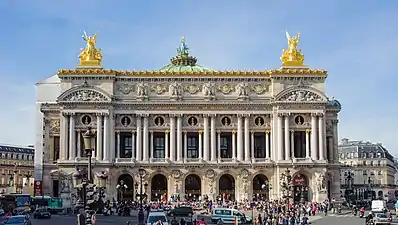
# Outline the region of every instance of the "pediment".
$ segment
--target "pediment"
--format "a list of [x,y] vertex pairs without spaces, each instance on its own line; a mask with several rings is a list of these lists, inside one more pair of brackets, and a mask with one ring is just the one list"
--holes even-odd
[[317,90],[313,88],[307,87],[293,87],[283,91],[280,93],[275,97],[275,101],[282,102],[318,102],[322,103],[328,101],[328,99],[324,94]]
[[113,100],[112,99],[106,92],[99,88],[89,85],[85,83],[85,84],[72,88],[68,90],[61,94],[58,98],[58,102],[82,102],[80,103],[89,102],[110,102]]

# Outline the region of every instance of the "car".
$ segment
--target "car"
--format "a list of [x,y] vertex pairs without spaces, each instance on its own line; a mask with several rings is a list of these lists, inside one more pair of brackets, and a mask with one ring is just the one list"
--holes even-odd
[[215,208],[212,210],[211,221],[214,223],[231,224],[235,224],[237,220],[239,224],[251,224],[253,223],[253,219],[249,216],[248,216],[236,209],[226,208]]
[[0,209],[0,216],[5,216],[5,211],[2,209]]
[[168,211],[168,216],[174,217],[175,216],[180,216],[185,217],[183,216],[192,217],[194,214],[193,209],[190,207],[177,207],[179,208],[175,208]]
[[390,225],[391,223],[391,221],[387,214],[381,213],[375,213],[373,220],[374,221],[374,225]]
[[168,221],[166,214],[162,211],[156,211],[154,212],[149,212],[147,219],[145,223],[148,225],[156,225],[157,222],[160,221],[162,222],[162,225],[167,225],[169,224]]
[[51,214],[49,210],[42,208],[44,209],[36,209],[33,214],[33,218],[36,219],[47,218],[51,218]]
[[13,216],[8,219],[4,224],[5,225],[31,225],[31,222],[29,218],[24,215],[16,215],[18,216]]

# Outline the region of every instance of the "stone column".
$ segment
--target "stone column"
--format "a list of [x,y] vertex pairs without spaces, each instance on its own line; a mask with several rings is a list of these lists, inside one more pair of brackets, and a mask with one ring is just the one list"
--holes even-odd
[[150,134],[150,141],[149,145],[150,147],[150,151],[148,155],[148,158],[155,158],[154,155],[154,133],[151,129]]
[[265,145],[266,151],[265,158],[268,159],[270,158],[270,144],[269,142],[270,138],[269,133],[271,132],[267,131],[265,133]]
[[79,129],[77,132],[77,158],[81,158],[81,132]]
[[198,145],[199,150],[199,154],[198,158],[201,159],[203,159],[203,155],[202,150],[203,152],[202,136],[202,131],[198,131],[198,135],[199,143],[198,142],[199,147]]
[[209,124],[208,117],[207,115],[203,115],[203,139],[204,144],[203,149],[203,158],[205,161],[209,161]]
[[121,144],[120,135],[120,131],[115,132],[117,133],[117,141],[116,143],[117,147],[116,158],[120,159],[118,158],[120,158]]
[[295,151],[294,140],[295,142],[294,137],[294,130],[291,130],[290,133],[290,143],[291,149],[290,154],[291,152],[291,158],[295,158]]
[[316,114],[311,114],[311,158],[314,160],[318,160],[318,146],[317,139],[318,141],[317,134],[318,134],[317,127],[317,118]]
[[170,115],[170,148],[170,159],[173,163],[176,159],[175,155],[176,157],[175,151],[176,153],[176,149],[175,142],[176,144],[175,130],[176,122],[175,117],[174,115]]
[[251,159],[254,160],[255,160],[255,156],[254,154],[255,148],[254,150],[255,146],[255,141],[254,136],[255,138],[255,133],[253,130],[251,133]]
[[306,142],[306,158],[310,158],[310,132],[311,132],[310,130],[306,130],[306,140],[305,138]]
[[182,136],[182,117],[180,114],[177,118],[177,161],[182,161],[182,150],[183,152],[182,145],[182,141],[183,143]]
[[132,130],[131,135],[132,143],[131,147],[132,145],[131,159],[134,160],[135,160],[135,156],[136,154],[135,152],[136,148],[135,144],[136,146],[135,141],[135,130]]
[[324,144],[325,138],[324,120],[324,115],[322,114],[320,114],[318,118],[318,127],[319,135],[318,133],[319,143],[319,160],[325,160],[325,142]]
[[[103,147],[104,151],[103,156],[103,160],[108,161],[110,161],[110,157],[109,159],[110,153],[110,144],[109,146],[110,140],[110,133],[109,118],[109,114],[105,115],[104,116],[104,138]],[[80,138],[80,135],[79,136]]]
[[237,159],[238,161],[242,161],[244,160],[243,151],[243,134],[242,136],[243,128],[243,121],[242,115],[238,115],[237,120],[238,118],[237,125]]
[[283,116],[282,114],[278,114],[277,123],[278,141],[278,160],[282,160],[284,159],[283,136]]
[[250,115],[246,115],[245,117],[244,124],[244,133],[245,145],[244,149],[245,155],[245,161],[249,161],[250,159],[250,129],[249,123]]
[[103,153],[102,152],[103,148],[102,144],[102,114],[97,114],[97,137],[96,160],[101,162]]
[[142,117],[139,115],[137,115],[136,122],[136,160],[138,161],[142,161]]
[[114,147],[115,145],[115,119],[116,115],[112,112],[110,115],[110,136],[109,149],[110,161],[114,161],[115,157]]
[[339,161],[338,146],[338,120],[336,119],[334,120],[332,120],[333,139],[333,149],[330,151],[333,151],[333,159],[336,163],[337,162]]
[[212,115],[211,118],[211,136],[210,140],[211,144],[211,161],[217,161],[216,154],[217,149],[216,140],[216,125],[215,123],[216,115]]
[[285,127],[284,128],[284,134],[285,154],[285,160],[289,160],[291,159],[290,144],[290,125],[290,116],[289,114],[285,114],[284,123]]
[[219,159],[221,159],[221,131],[217,131],[217,154]]
[[74,113],[70,115],[69,130],[69,160],[75,160],[76,156],[76,139],[75,122],[75,115]]
[[60,124],[60,160],[65,160],[67,159],[68,143],[68,118],[66,113],[61,113]]
[[327,137],[327,142],[329,150],[328,155],[328,160],[329,162],[333,162],[334,160],[334,158],[333,153],[334,155],[333,148],[334,144],[333,143],[333,137]]
[[184,131],[184,160],[185,158],[184,162],[187,158],[188,160],[188,151],[187,147],[188,149],[187,141],[188,137],[187,136],[187,131]]
[[149,133],[149,128],[148,119],[149,115],[144,115],[143,122],[143,161],[146,162],[149,160],[149,137],[148,139]]
[[170,158],[169,149],[169,132],[167,129],[165,132],[165,159],[169,159]]
[[232,131],[232,159],[235,160],[236,160],[236,131]]

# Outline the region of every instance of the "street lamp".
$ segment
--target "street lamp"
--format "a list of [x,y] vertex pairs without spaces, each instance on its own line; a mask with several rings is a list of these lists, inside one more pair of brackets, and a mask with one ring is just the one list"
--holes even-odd
[[32,176],[29,170],[25,175],[26,181],[24,185],[25,186],[29,186],[30,184],[30,179]]
[[292,177],[289,169],[287,169],[281,174],[280,181],[280,185],[282,190],[283,198],[287,199],[288,202],[291,197],[292,197],[291,193],[293,185],[292,182]]
[[73,178],[74,186],[75,187],[77,191],[77,195],[78,199],[76,202],[76,208],[85,208],[86,206],[85,188],[85,184],[83,181],[84,174],[83,173],[79,168],[76,168],[76,172],[73,174]]
[[124,197],[124,193],[125,191],[128,187],[124,182],[124,180],[120,180],[120,184],[117,185],[116,188],[118,191],[118,200],[122,201]]
[[143,177],[146,173],[146,172],[141,166],[138,171],[139,172],[140,182],[140,201],[138,217],[138,225],[144,225],[144,219],[143,202]]
[[349,204],[350,204],[352,200],[353,190],[354,174],[352,172],[348,172],[348,173],[345,178],[345,197]]
[[92,147],[92,139],[95,135],[91,128],[92,127],[88,127],[86,132],[83,134],[84,146],[85,152],[88,159],[88,179],[89,183],[92,183],[92,171],[91,160],[93,148]]
[[[368,180],[368,196],[370,192],[371,200],[373,200],[373,189],[372,185],[373,183],[371,178],[369,175]],[[368,197],[369,199],[369,196]]]

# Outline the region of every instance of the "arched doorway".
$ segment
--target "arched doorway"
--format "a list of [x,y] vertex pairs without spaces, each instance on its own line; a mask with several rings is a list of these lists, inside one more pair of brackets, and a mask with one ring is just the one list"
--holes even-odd
[[309,194],[308,179],[306,175],[300,173],[296,173],[293,177],[292,179],[293,189],[293,198],[294,202],[307,202],[309,199]]
[[154,176],[151,181],[151,201],[167,201],[167,177],[162,174],[158,174]]
[[191,174],[187,176],[185,180],[185,199],[192,200],[198,200],[198,199],[201,194],[201,180],[199,176],[195,174]]
[[265,175],[261,174],[257,174],[253,179],[253,198],[257,200],[268,199],[269,199],[269,192],[270,186],[268,178]]
[[133,200],[133,195],[134,183],[133,178],[131,175],[127,174],[121,174],[123,175],[119,176],[118,181],[116,185],[117,193],[117,200],[128,199]]
[[219,180],[219,194],[223,199],[228,200],[235,200],[235,180],[233,176],[229,174],[225,174],[221,176]]

